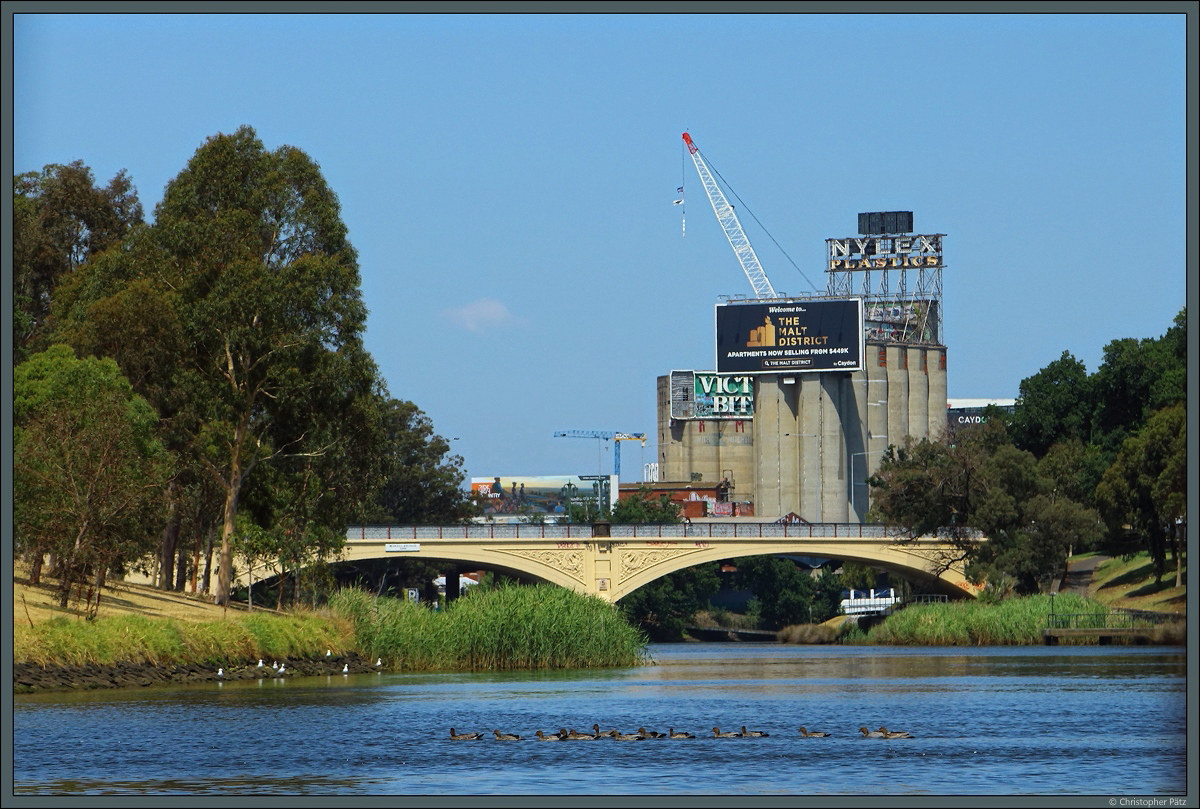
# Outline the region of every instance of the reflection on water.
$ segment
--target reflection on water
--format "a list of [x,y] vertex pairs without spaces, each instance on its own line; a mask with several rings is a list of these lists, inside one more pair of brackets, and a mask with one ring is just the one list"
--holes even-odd
[[[600,671],[456,674],[371,674],[119,691],[17,696],[14,714],[14,780],[18,794],[644,794],[648,795],[979,794],[1074,795],[1183,794],[1186,774],[1185,657],[1182,650],[1144,647],[929,649],[731,644],[652,646],[655,665]],[[700,737],[692,740],[496,742],[492,729],[529,736],[565,728],[590,731],[594,723],[605,729],[685,730]],[[743,725],[770,733],[765,738],[713,739],[711,728],[736,729]],[[862,739],[863,726],[907,730],[916,738],[901,740]],[[485,740],[459,743],[447,738],[451,725],[459,731],[485,731]],[[1118,744],[1096,731],[1111,724],[1123,729]],[[799,725],[833,734],[821,739],[800,737]]]

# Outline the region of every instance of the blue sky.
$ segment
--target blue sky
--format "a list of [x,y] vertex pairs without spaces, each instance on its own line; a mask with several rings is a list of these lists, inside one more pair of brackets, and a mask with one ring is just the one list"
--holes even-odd
[[1161,336],[1185,302],[1185,19],[1182,14],[742,15],[200,15],[18,14],[14,19],[14,173],[83,159],[101,184],[127,169],[149,216],[171,180],[208,136],[250,124],[268,149],[291,144],[312,156],[337,194],[359,258],[363,295],[370,312],[366,341],[394,396],[416,402],[463,458],[469,477],[611,472],[612,442],[552,437],[559,429],[646,432],[648,446],[622,445],[622,481],[640,480],[641,463],[654,460],[656,377],[672,370],[714,367],[713,308],[720,296],[753,293],[714,216],[680,138],[685,129],[739,199],[745,229],[775,289],[796,295],[825,289],[824,239],[856,235],[859,211],[912,210],[918,233],[945,233],[944,322],[950,397],[1015,397],[1020,383],[1068,350],[1094,372],[1111,339]]

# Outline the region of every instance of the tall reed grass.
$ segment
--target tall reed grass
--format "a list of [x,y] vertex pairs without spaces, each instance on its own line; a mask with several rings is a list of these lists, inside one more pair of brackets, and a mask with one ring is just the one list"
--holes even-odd
[[449,669],[454,670],[541,669],[624,666],[640,663],[646,654],[646,636],[627,622],[618,609],[596,597],[582,595],[556,585],[539,584],[530,586],[505,586],[492,590],[474,590],[453,602],[445,612],[437,613],[409,602],[377,597],[360,590],[342,589],[330,601],[331,608],[352,622],[360,651],[369,657],[382,657],[391,667],[415,670]]
[[862,634],[848,635],[842,642],[878,645],[928,645],[949,646],[1034,645],[1043,643],[1041,632],[1046,626],[1051,609],[1060,614],[1075,613],[1103,615],[1110,610],[1098,602],[1072,594],[1064,593],[1056,596],[1042,595],[1008,599],[991,605],[973,601],[965,601],[912,605],[900,610]]

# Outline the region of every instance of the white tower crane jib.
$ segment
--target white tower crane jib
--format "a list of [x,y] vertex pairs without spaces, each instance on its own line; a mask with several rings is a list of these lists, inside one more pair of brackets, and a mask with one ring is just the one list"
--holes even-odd
[[758,299],[779,297],[773,288],[738,220],[733,208],[717,184],[689,134],[685,132],[682,136],[705,189],[717,218]]

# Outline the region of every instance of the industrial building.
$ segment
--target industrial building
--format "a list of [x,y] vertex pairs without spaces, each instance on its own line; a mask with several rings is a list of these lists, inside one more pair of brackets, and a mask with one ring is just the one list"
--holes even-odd
[[867,481],[889,445],[947,434],[947,350],[942,338],[943,233],[914,234],[912,212],[859,213],[857,236],[827,239],[826,293],[802,298],[776,296],[731,207],[688,134],[683,137],[718,219],[754,290],[755,298],[726,298],[716,305],[716,359],[713,371],[676,370],[657,379],[657,480],[697,486],[724,484],[728,501],[746,503],[756,519],[800,519],[810,522],[864,522],[870,506]]

